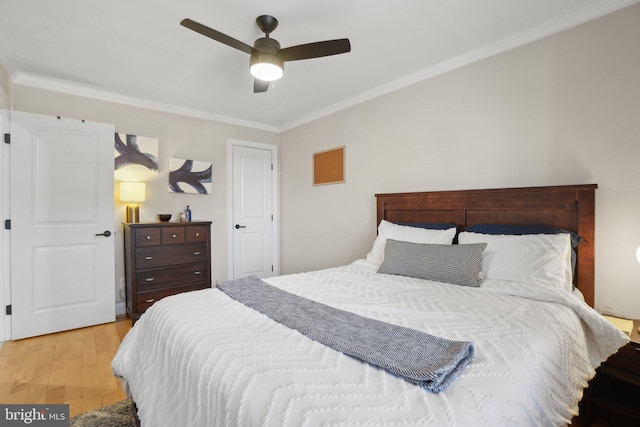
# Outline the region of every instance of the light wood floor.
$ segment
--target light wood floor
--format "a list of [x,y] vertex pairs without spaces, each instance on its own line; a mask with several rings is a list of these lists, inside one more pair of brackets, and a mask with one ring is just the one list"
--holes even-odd
[[110,364],[124,336],[132,326],[129,318],[118,318],[116,322],[26,339],[6,342],[0,346],[0,401],[4,404],[69,404],[70,418],[86,411],[119,401],[125,398],[120,382],[112,375]]

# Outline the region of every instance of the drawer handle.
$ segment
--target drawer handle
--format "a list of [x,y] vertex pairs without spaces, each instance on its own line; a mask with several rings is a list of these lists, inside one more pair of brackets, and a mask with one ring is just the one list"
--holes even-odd
[[146,255],[145,260],[152,260],[153,258],[153,256],[147,256]]
[[195,234],[196,237],[199,237],[200,235],[197,231]]
[[176,238],[178,236],[176,234],[172,234],[172,238]]
[[195,252],[194,251],[194,255],[201,255],[201,252],[199,251]]
[[200,275],[203,273],[200,271],[195,271],[194,274],[196,275]]
[[155,280],[155,278],[153,277],[149,277],[151,278],[146,278],[144,279],[146,283],[147,282],[151,282]]
[[150,240],[151,238],[150,234],[149,236],[148,234],[146,237],[146,240]]
[[148,299],[144,301],[147,303],[152,303],[156,300],[153,298],[152,299]]

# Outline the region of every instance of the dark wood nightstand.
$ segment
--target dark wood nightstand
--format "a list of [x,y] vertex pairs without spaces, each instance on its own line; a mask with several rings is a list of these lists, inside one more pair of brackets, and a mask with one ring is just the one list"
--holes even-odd
[[584,425],[589,426],[593,420],[594,410],[604,415],[607,425],[617,426],[640,425],[640,335],[638,331],[640,321],[635,320],[631,338],[631,342],[620,348],[617,353],[610,356],[597,370],[595,378],[590,382],[589,387],[585,392],[588,407],[585,407]]

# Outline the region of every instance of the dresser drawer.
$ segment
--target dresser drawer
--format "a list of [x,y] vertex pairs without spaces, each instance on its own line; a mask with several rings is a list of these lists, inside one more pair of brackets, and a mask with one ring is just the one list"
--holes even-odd
[[135,230],[135,237],[136,247],[158,246],[161,242],[161,230],[157,228],[142,228]]
[[185,230],[186,236],[186,242],[191,243],[208,242],[208,236],[207,231],[208,227],[202,226],[192,226]]
[[203,261],[207,261],[207,243],[201,243],[199,244],[171,245],[165,246],[142,248],[136,249],[136,270],[143,269],[183,264]]
[[140,292],[137,296],[137,303],[136,308],[137,312],[143,312],[156,302],[159,300],[168,296],[190,291],[210,288],[210,283],[204,282],[178,287],[167,288],[148,292]]
[[205,281],[209,282],[209,268],[207,262],[202,262],[169,267],[141,270],[137,270],[136,277],[139,292],[165,287]]
[[161,234],[162,234],[161,239],[163,245],[181,244],[185,242],[185,227],[173,226],[164,228],[163,227]]

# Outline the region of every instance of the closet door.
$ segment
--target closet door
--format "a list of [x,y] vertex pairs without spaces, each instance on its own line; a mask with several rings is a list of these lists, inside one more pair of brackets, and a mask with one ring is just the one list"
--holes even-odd
[[274,275],[274,261],[273,246],[274,233],[273,226],[274,212],[273,208],[272,163],[272,150],[241,146],[233,146],[233,155],[233,265],[232,278],[239,278],[251,275],[265,278]]

